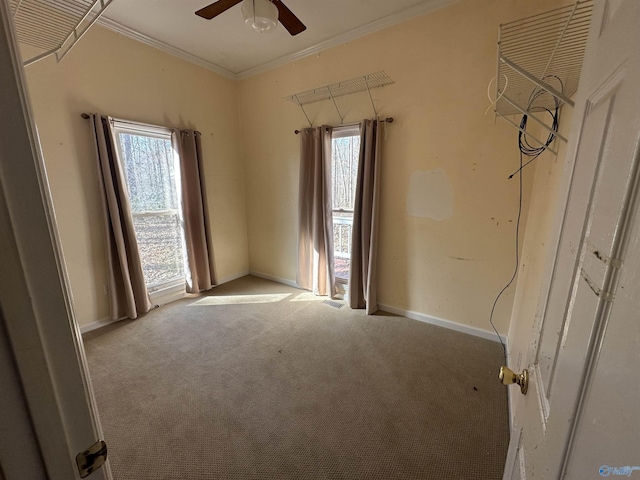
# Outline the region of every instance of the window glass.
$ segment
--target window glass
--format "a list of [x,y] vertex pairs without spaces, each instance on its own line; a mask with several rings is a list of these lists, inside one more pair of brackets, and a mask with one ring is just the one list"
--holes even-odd
[[355,196],[355,192],[360,144],[360,137],[359,136],[350,136],[332,139],[332,168],[333,210],[346,210],[353,211]]
[[120,133],[119,137],[122,154],[122,158],[131,204],[132,211],[137,213],[178,208],[176,186],[177,188],[172,147],[170,139],[160,138],[124,133]]
[[120,130],[117,135],[130,202],[140,257],[146,284],[151,292],[184,280],[183,227],[179,209],[178,192],[179,175],[176,169],[173,151],[169,134],[163,137],[126,132]]
[[348,281],[350,265],[350,257],[352,242],[352,229],[360,145],[360,136],[357,129],[335,129],[332,138],[332,189],[333,223],[334,262],[335,278],[338,283],[346,284]]

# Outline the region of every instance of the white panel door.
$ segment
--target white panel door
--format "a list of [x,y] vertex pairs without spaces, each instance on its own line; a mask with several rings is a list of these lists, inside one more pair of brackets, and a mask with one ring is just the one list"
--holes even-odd
[[640,274],[640,244],[638,240],[638,147],[640,139],[640,4],[637,0],[603,0],[595,3],[591,29],[575,110],[568,154],[575,157],[567,204],[558,206],[563,212],[561,232],[548,292],[541,303],[541,321],[537,324],[526,364],[531,373],[529,393],[518,399],[505,477],[511,479],[599,478],[612,468],[640,465],[640,454],[636,449],[640,436],[640,417],[635,414],[640,403],[640,382],[636,371],[640,355],[640,323],[637,318],[640,282],[632,280]]
[[[2,465],[0,476],[9,480],[22,480],[40,478],[67,480],[80,478],[75,460],[77,455],[101,439],[101,431],[86,365],[80,332],[76,324],[45,171],[30,110],[28,97],[7,1],[0,0],[0,296],[0,335],[5,336],[11,351],[13,368],[21,383],[23,399],[31,417],[12,427],[16,431],[36,434],[38,451],[28,453],[37,460],[21,469],[12,465]],[[17,443],[18,435],[0,431],[0,435],[10,435],[15,443],[2,450],[4,454],[25,448],[24,443]],[[108,464],[91,474],[91,480],[106,480],[111,478]],[[40,472],[36,477],[33,473],[35,468]],[[14,413],[3,411],[2,416]],[[16,423],[22,417],[14,416]]]

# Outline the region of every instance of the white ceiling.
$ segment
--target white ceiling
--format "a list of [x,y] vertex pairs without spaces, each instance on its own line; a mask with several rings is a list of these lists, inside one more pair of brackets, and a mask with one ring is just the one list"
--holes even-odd
[[244,24],[240,3],[212,20],[204,20],[193,13],[212,2],[207,0],[114,0],[103,15],[100,23],[109,28],[187,59],[231,78],[244,78],[344,42],[371,32],[406,20],[452,3],[458,0],[284,0],[285,4],[296,14],[308,28],[298,36],[291,36],[280,24],[275,31],[259,34]]

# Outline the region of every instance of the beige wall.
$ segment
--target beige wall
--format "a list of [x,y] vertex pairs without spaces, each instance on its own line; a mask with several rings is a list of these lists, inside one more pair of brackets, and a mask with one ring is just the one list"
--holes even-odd
[[202,132],[202,139],[212,232],[219,277],[223,279],[248,271],[247,239],[245,209],[244,174],[239,155],[238,134],[237,83],[100,27],[94,27],[60,64],[49,58],[26,68],[28,86],[44,153],[63,248],[79,323],[83,325],[108,317],[108,298],[105,293],[106,277],[105,248],[96,170],[88,123],[80,117],[81,112],[94,112],[147,123],[197,129]]
[[[307,125],[300,108],[282,98],[290,94],[384,69],[397,83],[372,92],[379,114],[396,118],[386,129],[382,185],[379,301],[384,305],[490,330],[488,319],[493,298],[512,274],[518,181],[506,179],[518,164],[516,129],[483,113],[487,107],[486,88],[495,71],[498,24],[559,6],[556,0],[523,3],[518,0],[464,0],[455,5],[384,30],[240,82],[227,79],[99,27],[94,27],[59,65],[50,58],[26,68],[32,101],[43,147],[78,317],[82,325],[107,317],[106,272],[96,173],[87,124],[78,116],[83,110],[161,125],[198,128],[203,134],[212,228],[219,274],[223,280],[248,270],[294,281],[296,266],[299,139],[292,131]],[[411,181],[434,172],[452,185],[450,199],[407,198]],[[346,124],[374,115],[366,93],[337,99]],[[307,110],[315,125],[340,123],[331,101],[309,105]],[[495,322],[500,333],[506,333],[515,289],[511,288],[498,305]],[[525,178],[525,220],[533,176],[532,171]],[[441,219],[428,218],[430,213],[451,211]]]
[[[487,107],[486,86],[495,74],[498,24],[557,7],[558,1],[523,2],[516,0],[468,0],[242,81],[239,94],[243,157],[245,161],[250,262],[253,271],[289,280],[295,279],[296,268],[299,138],[292,132],[307,125],[300,108],[282,98],[294,93],[384,69],[396,84],[372,91],[380,116],[393,116],[396,120],[386,130],[382,171],[379,303],[393,307],[489,330],[489,314],[494,297],[511,276],[514,264],[514,231],[517,212],[518,182],[506,178],[518,165],[517,131],[506,123],[483,115]],[[453,188],[453,214],[441,221],[408,214],[407,195],[412,175],[439,169],[445,172]],[[340,98],[338,103],[347,124],[374,115],[366,93]],[[331,101],[309,105],[308,112],[315,125],[340,123]],[[503,298],[496,311],[495,322],[500,333],[507,334],[514,287]],[[533,175],[525,175],[525,214]],[[424,210],[438,210],[441,205],[427,205]]]

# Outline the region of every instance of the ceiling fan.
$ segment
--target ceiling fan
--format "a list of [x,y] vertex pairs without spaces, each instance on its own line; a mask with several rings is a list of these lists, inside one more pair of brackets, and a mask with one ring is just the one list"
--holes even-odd
[[281,0],[219,0],[195,12],[196,15],[209,20],[217,16],[239,3],[243,1],[242,10],[246,22],[251,24],[253,28],[261,33],[276,27],[278,21],[285,27],[292,36],[299,34],[307,28],[286,6]]

